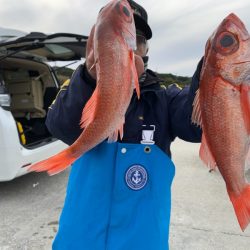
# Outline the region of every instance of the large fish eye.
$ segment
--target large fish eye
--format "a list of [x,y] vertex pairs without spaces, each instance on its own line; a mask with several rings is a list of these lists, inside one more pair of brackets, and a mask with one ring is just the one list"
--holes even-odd
[[231,54],[235,52],[239,47],[239,43],[237,37],[233,34],[229,32],[222,32],[222,33],[218,35],[216,40],[215,49],[220,53],[225,55],[226,54]]
[[130,13],[128,9],[124,6],[123,7],[123,13],[128,17],[130,17]]
[[220,42],[221,46],[226,48],[232,46],[234,44],[235,40],[233,36],[227,34],[223,36],[220,40]]
[[128,7],[129,6],[127,6],[122,3],[120,2],[122,1],[118,1],[115,7],[120,15],[124,15],[122,16],[125,17],[125,20],[130,23],[132,22],[132,16],[130,11]]

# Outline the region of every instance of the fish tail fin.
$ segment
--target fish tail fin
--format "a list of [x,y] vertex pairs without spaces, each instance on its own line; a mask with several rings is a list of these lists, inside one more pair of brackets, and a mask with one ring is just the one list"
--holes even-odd
[[228,191],[229,196],[232,203],[240,226],[243,232],[245,229],[250,221],[250,185],[246,185],[246,186],[239,195],[232,192]]
[[32,171],[39,172],[47,171],[49,175],[53,175],[58,173],[64,170],[73,163],[76,159],[77,158],[73,157],[71,153],[67,149],[47,159],[34,164],[29,167],[28,171]]

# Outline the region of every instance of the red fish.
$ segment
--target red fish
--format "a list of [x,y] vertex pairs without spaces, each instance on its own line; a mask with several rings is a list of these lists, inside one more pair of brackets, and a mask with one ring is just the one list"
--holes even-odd
[[235,14],[229,14],[222,22],[209,39],[207,43],[200,80],[200,87],[195,99],[192,120],[195,123],[201,125],[203,132],[202,142],[200,150],[200,156],[203,161],[213,169],[217,166],[224,179],[229,197],[232,203],[240,226],[243,231],[250,222],[250,186],[247,182],[244,175],[244,170],[250,143],[250,40],[250,36],[241,20]]
[[123,136],[123,126],[125,119],[125,114],[132,96],[135,87],[139,98],[139,87],[137,71],[135,65],[135,59],[133,51],[136,49],[136,35],[133,12],[127,0],[113,0],[104,7],[100,11],[95,25],[91,32],[87,49],[87,54],[93,54],[94,58],[92,68],[96,68],[97,86],[90,99],[85,106],[82,113],[81,126],[84,130],[76,141],[70,147],[56,155],[46,160],[36,163],[30,167],[30,171],[35,171],[37,172],[46,171],[51,175],[59,173],[70,165],[83,154],[107,138],[111,142],[116,141],[119,133],[121,139]]

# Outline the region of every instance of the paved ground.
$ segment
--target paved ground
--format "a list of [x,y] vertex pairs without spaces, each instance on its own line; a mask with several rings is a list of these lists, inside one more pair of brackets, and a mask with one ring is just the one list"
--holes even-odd
[[[209,173],[207,168],[198,158],[199,144],[195,144],[185,143],[181,141],[177,141],[173,146],[172,150],[174,153],[173,157],[176,165],[176,176],[174,180],[172,198],[171,235],[170,240],[171,250],[250,250],[250,227],[243,233],[238,225],[231,203],[226,192],[225,185],[218,171]],[[247,173],[247,177],[250,182],[250,174]]]
[[[250,227],[242,234],[234,214],[233,209],[225,190],[224,184],[218,172],[213,173],[209,173],[207,168],[202,164],[198,158],[198,144],[191,144],[180,141],[176,141],[173,146],[172,151],[174,152],[173,157],[176,164],[176,175],[173,186],[172,210],[170,238],[170,250],[250,250]],[[63,205],[66,185],[67,181],[68,171],[49,178],[46,174],[31,174],[7,183],[0,183],[0,250],[47,250],[51,249],[51,243],[57,231],[58,225],[58,218]],[[250,180],[250,173],[248,177]]]

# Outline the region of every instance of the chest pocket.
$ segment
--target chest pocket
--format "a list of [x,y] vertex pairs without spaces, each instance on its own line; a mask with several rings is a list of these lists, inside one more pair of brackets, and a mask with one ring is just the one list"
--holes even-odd
[[[170,189],[175,173],[175,168],[173,163],[169,157],[156,145],[129,144],[125,143],[118,143],[118,149],[116,159],[116,170],[115,185],[118,191],[124,192],[128,191],[129,193],[134,190],[143,190],[152,192],[152,197],[161,197],[161,199],[165,197],[170,197]],[[129,185],[129,179],[126,175],[129,169],[134,166],[142,166],[143,169],[145,169],[147,176],[147,180],[145,185],[143,185],[143,188],[134,188]],[[143,173],[141,173],[139,178],[143,178]],[[133,179],[133,173],[129,176]],[[125,179],[121,182],[121,176]]]

